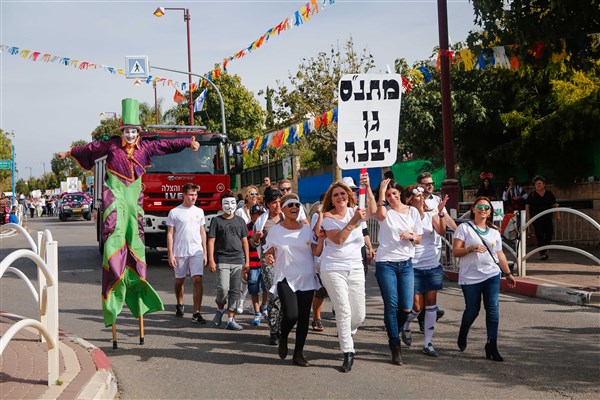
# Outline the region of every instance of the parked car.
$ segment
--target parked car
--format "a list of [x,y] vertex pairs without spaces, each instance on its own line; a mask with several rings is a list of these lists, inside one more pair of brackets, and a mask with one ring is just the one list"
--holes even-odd
[[61,196],[58,207],[58,213],[60,221],[66,221],[68,217],[81,216],[87,220],[91,220],[92,215],[91,198],[83,192],[76,192],[74,193],[65,193]]

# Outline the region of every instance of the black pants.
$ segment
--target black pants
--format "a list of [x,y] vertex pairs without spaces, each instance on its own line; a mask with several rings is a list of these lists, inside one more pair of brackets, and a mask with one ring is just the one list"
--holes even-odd
[[293,292],[286,279],[277,284],[277,289],[282,308],[281,333],[281,338],[287,338],[293,327],[297,322],[296,333],[296,340],[295,344],[294,355],[302,355],[303,348],[308,334],[310,314],[314,292],[314,290]]
[[[540,218],[540,219],[532,223],[535,233],[538,244],[538,247],[548,245],[551,243],[553,235],[553,223],[552,218]],[[541,251],[540,255],[546,254],[546,251]]]

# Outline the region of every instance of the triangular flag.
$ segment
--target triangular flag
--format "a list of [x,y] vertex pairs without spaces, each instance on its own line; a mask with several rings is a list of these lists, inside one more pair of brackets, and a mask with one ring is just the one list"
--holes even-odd
[[194,103],[194,112],[198,112],[202,111],[203,107],[206,97],[207,93],[207,89],[204,89],[202,93],[197,97]]
[[175,92],[173,99],[177,104],[178,104],[184,100],[185,100],[185,96],[183,95],[176,89]]

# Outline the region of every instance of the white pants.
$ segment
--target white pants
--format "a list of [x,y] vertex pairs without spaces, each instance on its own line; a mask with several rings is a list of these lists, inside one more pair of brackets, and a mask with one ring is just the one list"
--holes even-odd
[[328,293],[335,310],[337,332],[341,350],[345,353],[350,352],[355,352],[353,340],[352,336],[365,319],[366,310],[365,299],[365,276],[361,265],[361,268],[348,271],[332,271],[322,270],[320,274],[321,280]]

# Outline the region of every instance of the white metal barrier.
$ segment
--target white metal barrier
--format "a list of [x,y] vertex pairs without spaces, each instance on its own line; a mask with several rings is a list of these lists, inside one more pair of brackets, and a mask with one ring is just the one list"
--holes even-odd
[[519,276],[526,276],[527,259],[536,253],[547,250],[554,249],[574,252],[585,256],[589,258],[600,265],[600,260],[590,253],[575,247],[560,245],[549,245],[538,247],[527,253],[526,244],[526,238],[527,228],[535,221],[545,215],[560,212],[574,214],[591,223],[594,227],[600,231],[600,224],[589,216],[577,210],[563,207],[559,207],[557,208],[552,208],[544,211],[527,221],[525,213],[521,213],[521,219],[519,236],[520,240],[518,245],[517,258],[517,263]]
[[[21,249],[13,251],[0,262],[0,278],[4,277],[4,272],[12,272],[21,278],[27,285],[38,306],[40,321],[30,318],[24,319],[12,325],[0,339],[0,355],[2,354],[10,341],[17,332],[26,327],[30,326],[38,331],[43,341],[47,342],[48,350],[48,386],[55,384],[59,376],[59,356],[58,301],[58,243],[52,240],[52,236],[49,230],[38,233],[38,244],[37,246],[27,231],[21,226],[17,224],[6,224],[5,227],[15,229],[23,235],[30,245],[30,249]],[[18,260],[28,258],[36,264],[40,286],[37,291],[29,278],[19,270],[11,265]]]

